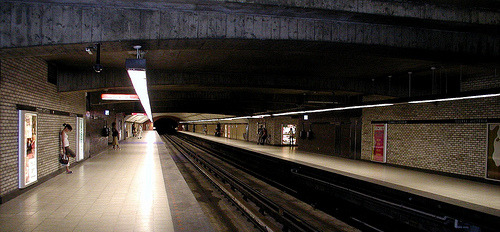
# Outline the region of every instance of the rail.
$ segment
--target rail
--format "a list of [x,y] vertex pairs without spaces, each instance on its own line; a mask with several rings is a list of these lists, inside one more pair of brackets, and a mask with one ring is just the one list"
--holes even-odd
[[[207,159],[193,151],[189,146],[194,147],[209,155],[213,155],[211,152],[195,144],[192,144],[184,140],[181,142],[177,141],[171,137],[165,135],[165,138],[191,162],[201,172],[210,179],[211,182],[217,185],[219,189],[225,189],[224,187],[216,183],[219,181],[214,180],[214,176],[221,180],[223,184],[229,185],[232,192],[237,191],[243,196],[243,200],[252,202],[259,207],[258,212],[263,215],[267,214],[282,225],[281,231],[302,231],[306,232],[319,231],[299,217],[280,206],[267,197],[239,179],[230,173],[220,168],[213,164]],[[223,190],[224,194],[228,195],[228,199],[230,199],[244,212],[246,212],[248,218],[252,220],[255,225],[262,231],[273,231],[277,229],[263,221],[265,221],[257,216],[241,202],[238,202],[236,197],[226,190]],[[209,175],[206,170],[211,173],[215,175]]]

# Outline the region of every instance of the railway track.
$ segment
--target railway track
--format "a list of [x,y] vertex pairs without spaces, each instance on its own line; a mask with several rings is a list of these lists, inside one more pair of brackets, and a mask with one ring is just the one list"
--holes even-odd
[[305,203],[301,202],[285,193],[254,178],[243,172],[237,166],[236,168],[220,157],[215,153],[206,149],[174,136],[164,136],[165,141],[171,144],[176,149],[207,179],[235,206],[248,221],[252,222],[256,230],[261,231],[358,231],[358,230],[320,211]]

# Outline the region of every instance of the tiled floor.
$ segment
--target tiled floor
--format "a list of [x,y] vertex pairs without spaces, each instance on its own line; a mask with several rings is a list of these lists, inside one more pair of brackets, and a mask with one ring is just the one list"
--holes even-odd
[[408,192],[441,201],[475,210],[500,217],[500,186],[491,184],[477,182],[433,174],[426,173],[375,163],[365,162],[308,152],[298,151],[289,147],[264,146],[249,142],[205,135],[189,132],[182,132],[195,136],[201,137],[222,143],[237,147],[288,160],[302,164],[341,174],[358,179],[363,180]]
[[73,168],[73,174],[61,174],[47,181],[0,206],[0,231],[165,231],[174,231],[174,227],[157,148],[159,138],[155,132],[147,132],[142,140],[133,139],[121,145],[122,150],[108,150],[92,158]]

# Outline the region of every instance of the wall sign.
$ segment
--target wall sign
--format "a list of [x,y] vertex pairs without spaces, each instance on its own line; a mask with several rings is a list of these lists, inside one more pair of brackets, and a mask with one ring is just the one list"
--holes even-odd
[[487,124],[487,149],[486,170],[486,178],[489,179],[500,181],[500,123],[493,124]]
[[37,153],[38,149],[37,138],[37,113],[20,110],[19,113],[19,188],[24,188],[37,181]]
[[373,132],[373,142],[372,161],[385,163],[386,161],[386,157],[387,135],[387,124],[376,124],[372,126]]

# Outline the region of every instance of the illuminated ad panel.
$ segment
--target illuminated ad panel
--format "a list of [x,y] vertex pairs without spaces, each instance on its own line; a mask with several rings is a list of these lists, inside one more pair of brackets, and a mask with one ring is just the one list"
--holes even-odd
[[372,161],[385,163],[386,161],[387,130],[387,124],[375,124],[377,125],[373,125],[373,144]]
[[20,110],[19,113],[19,188],[24,188],[37,181],[37,152],[38,148],[37,139],[37,114],[28,111]]

